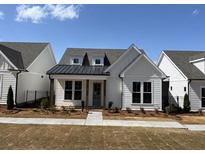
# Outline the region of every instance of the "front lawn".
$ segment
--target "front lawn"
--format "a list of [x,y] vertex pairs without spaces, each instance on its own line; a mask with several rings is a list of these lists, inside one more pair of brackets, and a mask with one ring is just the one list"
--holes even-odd
[[173,129],[145,128],[123,127],[103,127],[81,126],[71,126],[37,125],[23,125],[1,124],[0,127],[0,149],[205,149],[205,132],[194,132],[183,129]]

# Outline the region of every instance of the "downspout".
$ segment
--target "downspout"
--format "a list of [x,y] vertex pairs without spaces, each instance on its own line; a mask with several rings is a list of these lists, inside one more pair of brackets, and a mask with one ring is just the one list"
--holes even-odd
[[18,90],[17,92],[18,84],[18,76],[22,71],[21,70],[17,72],[16,77],[16,81],[15,94],[15,104],[17,107],[17,94]]
[[122,78],[119,74],[119,78],[121,79],[121,110],[123,106],[123,104],[122,106],[123,100],[123,76]]

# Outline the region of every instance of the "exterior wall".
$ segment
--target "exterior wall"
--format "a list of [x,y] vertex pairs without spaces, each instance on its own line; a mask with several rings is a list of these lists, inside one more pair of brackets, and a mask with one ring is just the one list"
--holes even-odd
[[195,65],[199,70],[205,74],[205,60],[201,60],[203,61],[194,62],[193,65]]
[[[28,72],[23,72],[19,74],[18,81],[18,85],[17,92],[18,90],[17,98],[17,102],[22,102],[26,101],[26,91],[39,91],[40,93],[43,92],[49,91],[50,80],[49,79],[48,75],[46,75],[47,70],[48,70],[53,67],[56,63],[54,58],[52,54],[52,49],[49,47],[51,46],[47,46],[41,53],[28,68],[27,67]],[[38,96],[37,97],[38,99]]]
[[[127,109],[125,108],[128,107],[132,109],[140,109],[140,107],[142,107],[147,110],[159,109],[160,111],[162,108],[162,94],[161,96],[162,92],[161,90],[162,84],[162,80],[159,78],[147,78],[129,77],[125,77],[123,81],[123,109]],[[144,82],[151,82],[152,84],[152,104],[137,104],[132,103],[132,83],[134,82],[141,82],[141,85]]]
[[[81,106],[81,101],[83,100],[86,101],[86,80],[82,80],[60,79],[55,79],[55,105],[58,106]],[[64,93],[65,85],[65,81],[82,81],[82,100],[68,100],[64,100]],[[97,82],[100,83],[101,83],[101,106],[103,106],[104,99],[103,101],[104,90],[103,88],[104,88],[103,84],[104,84],[102,80],[89,80],[89,88],[88,103],[89,101],[88,106],[92,106],[93,104],[93,83]],[[73,94],[74,96],[74,93]]]
[[1,91],[0,100],[0,104],[6,104],[7,100],[7,96],[9,87],[11,85],[13,90],[14,96],[14,101],[15,99],[15,94],[16,80],[15,73],[9,72],[8,69],[11,68],[11,67],[7,61],[0,55],[0,75],[2,78],[1,85],[0,89],[1,87],[0,93]]
[[[159,63],[159,67],[169,78],[169,87],[170,101],[174,102],[179,104],[179,106],[183,107],[183,101],[185,93],[188,93],[188,81],[185,76],[183,76],[173,63],[172,63],[163,53],[161,62]],[[186,87],[186,91],[184,91],[184,87]],[[171,89],[172,86],[172,91]]]
[[189,87],[190,87],[189,92],[189,97],[191,105],[191,109],[192,111],[196,111],[202,108],[201,101],[201,88],[204,87],[205,87],[205,81],[201,80],[192,80]]
[[[162,108],[162,81],[161,77],[162,75],[147,59],[143,56],[135,62],[124,74],[123,83],[123,109],[125,109],[127,107],[134,109],[138,109],[141,107],[152,110],[156,108],[157,108],[161,110]],[[143,104],[133,104],[132,101],[132,86],[133,82],[141,82],[142,85],[144,81],[145,82],[151,82],[152,86],[152,104],[147,104],[141,103]]]

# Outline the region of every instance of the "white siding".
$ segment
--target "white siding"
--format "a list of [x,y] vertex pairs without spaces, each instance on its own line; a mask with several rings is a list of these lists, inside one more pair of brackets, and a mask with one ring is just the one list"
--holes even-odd
[[0,70],[0,74],[3,78],[2,87],[2,97],[0,99],[0,104],[6,104],[7,100],[7,96],[9,87],[11,85],[13,90],[14,96],[14,101],[15,99],[15,94],[16,80],[15,75],[10,72],[6,71],[7,72],[1,72]]
[[7,61],[3,58],[4,57],[0,55],[0,74],[1,78],[0,89],[1,87],[0,93],[1,91],[0,98],[0,104],[6,104],[7,100],[7,96],[9,87],[11,85],[13,90],[14,96],[14,101],[15,99],[15,95],[16,79],[15,74],[8,71],[9,67],[10,69],[11,67]]
[[[74,80],[66,79],[55,79],[55,97],[55,105],[58,106],[81,106],[81,100],[64,100],[64,93],[65,85],[65,81],[82,81],[82,100],[86,101],[86,80],[78,80],[72,79]],[[89,93],[88,100],[89,104],[87,105],[92,106],[93,104],[93,83],[97,82],[100,83],[101,83],[101,106],[103,106],[103,100],[104,90],[103,81],[99,80],[89,80]],[[74,85],[73,88],[74,90]],[[74,95],[74,92],[73,93]]]
[[205,81],[196,80],[192,80],[190,84],[190,89],[189,94],[190,92],[189,96],[191,104],[191,110],[195,111],[201,108],[201,87],[205,87]]
[[192,64],[195,65],[199,70],[205,74],[205,60],[201,61],[195,62]]
[[[148,110],[152,110],[156,108],[157,108],[161,110],[162,109],[161,100],[161,92],[162,86],[161,82],[162,82],[160,78],[146,78],[130,77],[126,77],[128,78],[124,78],[123,83],[123,109],[127,109],[125,108],[128,107],[134,109],[140,109],[140,107],[142,107]],[[132,83],[135,82],[141,82],[142,85],[144,81],[145,82],[151,82],[152,84],[152,104],[133,104],[132,101]]]
[[18,102],[24,102],[26,97],[26,92],[27,90],[31,91],[35,91],[35,90],[40,92],[49,91],[50,86],[50,81],[48,75],[46,75],[46,72],[56,64],[54,57],[53,59],[52,51],[50,47],[51,46],[47,46],[41,53],[27,69],[30,72],[23,72],[19,74],[18,88],[17,101]]
[[[159,62],[159,67],[169,78],[169,86],[170,98],[174,98],[175,102],[179,104],[182,108],[183,106],[183,100],[185,93],[188,93],[188,80],[184,77],[173,63],[168,59],[166,55],[163,54],[162,57],[160,64]],[[184,91],[184,87],[186,87],[186,91]],[[179,98],[177,101],[177,97]],[[171,89],[172,86],[172,91]]]

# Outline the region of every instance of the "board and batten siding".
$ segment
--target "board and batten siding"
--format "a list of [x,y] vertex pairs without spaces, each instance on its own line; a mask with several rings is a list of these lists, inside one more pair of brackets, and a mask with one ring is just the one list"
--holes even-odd
[[204,87],[205,87],[205,81],[201,80],[192,80],[189,86],[190,90],[189,88],[189,97],[191,105],[191,109],[192,111],[196,111],[202,108],[201,99],[201,88]]
[[[140,107],[142,107],[147,110],[159,109],[160,111],[162,108],[161,100],[162,98],[162,80],[159,78],[144,78],[130,77],[126,77],[128,78],[124,78],[123,83],[123,104],[122,108],[125,109],[128,107],[132,109],[140,109]],[[133,82],[141,82],[142,85],[144,81],[145,82],[151,82],[152,86],[152,104],[137,104],[132,103],[132,94]]]

